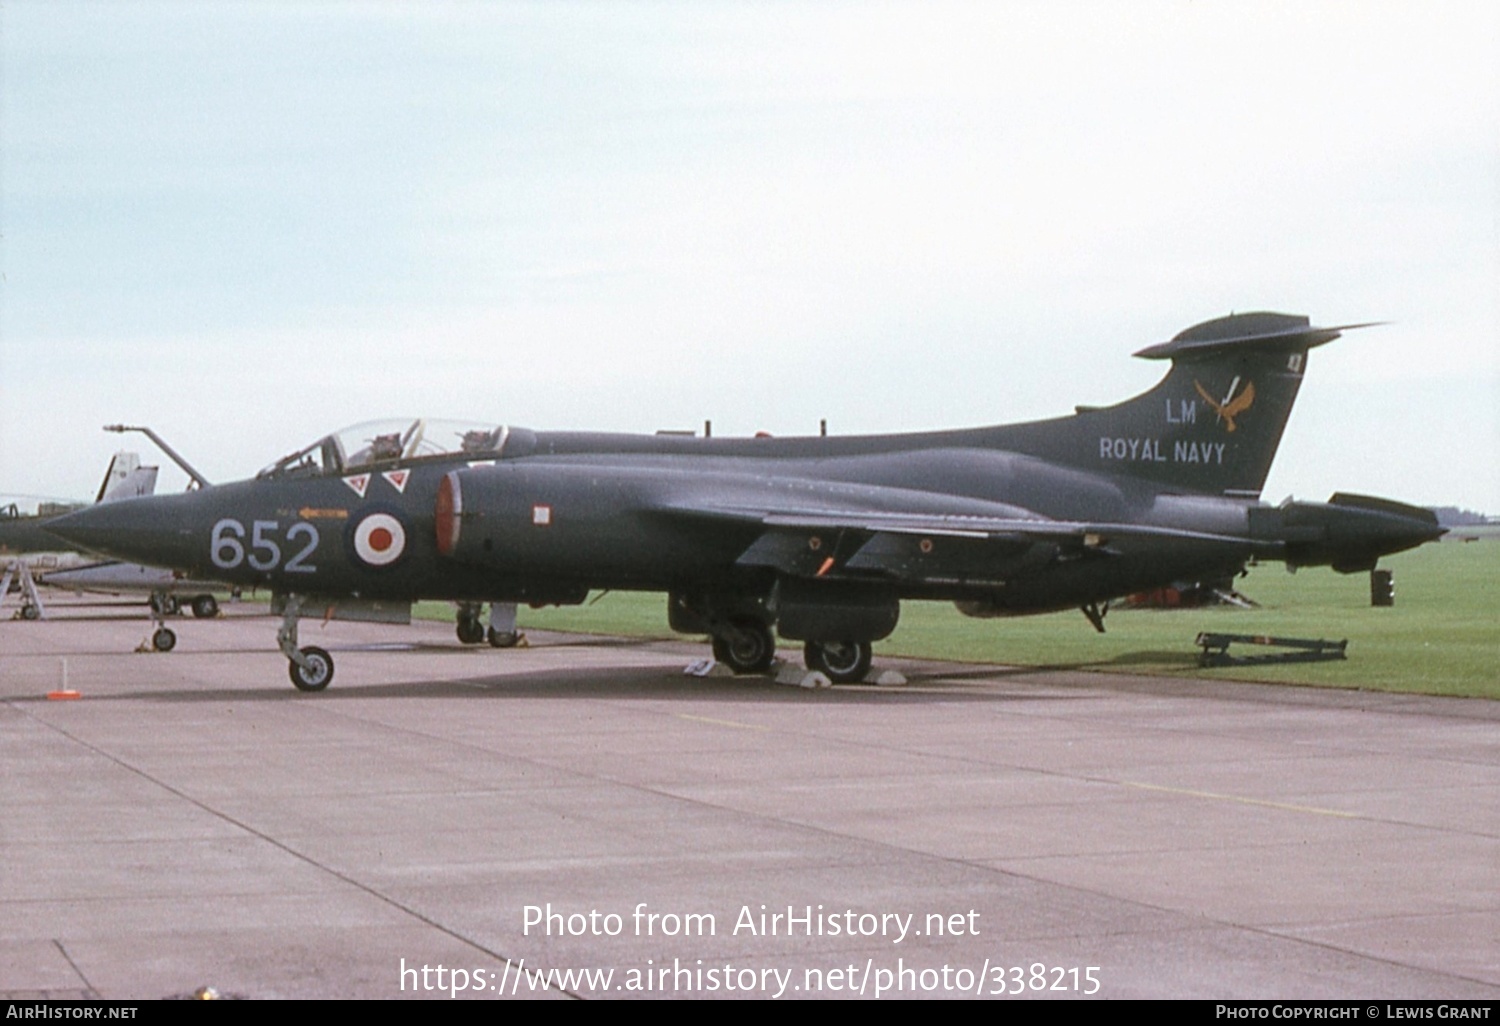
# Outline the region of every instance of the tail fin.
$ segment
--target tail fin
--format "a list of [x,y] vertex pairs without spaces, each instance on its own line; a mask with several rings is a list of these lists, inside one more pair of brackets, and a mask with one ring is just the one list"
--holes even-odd
[[1314,328],[1307,317],[1265,312],[1231,315],[1189,327],[1168,342],[1138,351],[1135,356],[1173,361],[1167,376],[1151,391],[1108,408],[1081,408],[1074,417],[1024,426],[1032,437],[1021,439],[1023,451],[1090,470],[1141,478],[1187,492],[1256,498],[1260,494],[1301,384],[1309,350],[1338,338],[1342,331],[1366,325]]
[[154,491],[159,468],[152,466],[142,466],[137,453],[121,451],[112,458],[96,497],[96,502],[106,502],[129,498],[151,495]]

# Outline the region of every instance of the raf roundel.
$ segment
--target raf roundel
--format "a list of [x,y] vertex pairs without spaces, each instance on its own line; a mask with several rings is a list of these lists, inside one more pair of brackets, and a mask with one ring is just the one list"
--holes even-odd
[[386,513],[372,513],[359,522],[354,532],[353,541],[355,552],[359,559],[368,565],[378,567],[388,566],[400,558],[404,551],[406,543],[406,532],[401,522],[395,517]]

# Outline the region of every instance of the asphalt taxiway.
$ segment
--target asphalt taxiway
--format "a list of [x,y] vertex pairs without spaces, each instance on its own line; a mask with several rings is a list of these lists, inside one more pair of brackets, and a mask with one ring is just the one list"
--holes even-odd
[[[301,642],[331,649],[339,666],[329,691],[296,693],[273,641],[276,621],[235,606],[219,621],[182,621],[174,653],[133,654],[147,625],[114,608],[55,601],[45,622],[0,624],[0,997],[151,999],[208,987],[253,998],[753,996],[1066,997],[1500,999],[1500,703],[905,660],[906,687],[806,689],[747,679],[683,676],[704,646],[534,634],[528,649],[459,646],[450,623],[396,627],[304,621]],[[65,680],[77,700],[50,700]]]

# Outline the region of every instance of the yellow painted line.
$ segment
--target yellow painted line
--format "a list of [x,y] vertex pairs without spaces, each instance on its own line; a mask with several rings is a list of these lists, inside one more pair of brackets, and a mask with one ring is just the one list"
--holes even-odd
[[1122,780],[1114,782],[1121,785],[1140,789],[1270,808],[1288,811],[1301,812],[1346,819],[1357,819],[1364,818],[1362,814],[1323,808],[1299,805],[1189,789]]
[[741,723],[737,722],[678,713],[677,717],[685,720],[735,728],[759,731],[771,731],[769,727]]

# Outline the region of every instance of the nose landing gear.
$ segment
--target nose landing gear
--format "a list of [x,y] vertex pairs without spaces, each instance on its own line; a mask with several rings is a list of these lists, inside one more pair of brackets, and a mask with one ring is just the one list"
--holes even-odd
[[292,683],[299,690],[305,692],[314,692],[324,690],[332,680],[334,668],[332,658],[326,650],[315,646],[309,646],[298,650],[301,662],[294,658],[289,663],[289,675]]
[[289,660],[289,675],[292,683],[301,692],[316,692],[325,689],[334,677],[334,662],[327,650],[314,646],[298,648],[298,619],[303,600],[302,596],[289,594],[285,597],[282,625],[277,635],[279,649]]

